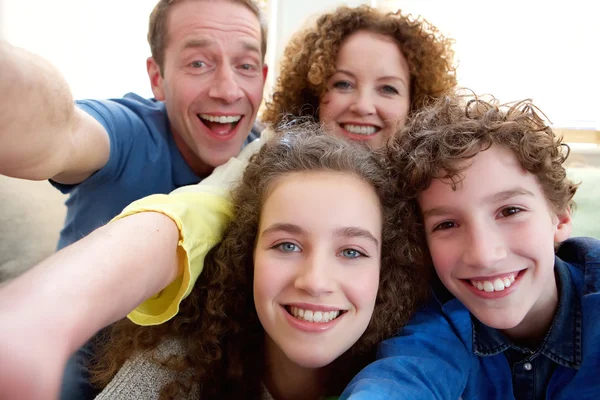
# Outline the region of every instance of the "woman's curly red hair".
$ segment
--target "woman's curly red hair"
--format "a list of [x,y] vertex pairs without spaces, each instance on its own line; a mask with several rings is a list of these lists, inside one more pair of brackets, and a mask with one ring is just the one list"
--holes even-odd
[[320,99],[325,92],[328,79],[333,75],[340,47],[348,36],[359,31],[367,31],[391,37],[396,41],[409,66],[410,78],[411,112],[418,110],[456,85],[455,67],[453,63],[454,53],[451,47],[453,41],[443,36],[436,27],[421,18],[415,18],[402,14],[400,10],[394,13],[386,13],[368,6],[350,7],[343,6],[333,12],[320,16],[314,25],[295,34],[287,45],[280,63],[280,74],[275,85],[272,100],[266,103],[266,108],[261,116],[262,121],[277,126],[289,115],[298,116],[309,116],[318,121]]

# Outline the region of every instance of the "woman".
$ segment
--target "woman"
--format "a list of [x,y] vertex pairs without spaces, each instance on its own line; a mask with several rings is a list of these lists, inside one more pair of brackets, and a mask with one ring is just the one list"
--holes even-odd
[[104,384],[126,357],[136,353],[101,395],[99,399],[196,397],[205,398],[317,398],[339,394],[355,373],[374,359],[376,345],[404,325],[424,295],[426,279],[410,262],[413,249],[408,247],[407,233],[397,222],[406,210],[396,194],[382,159],[365,147],[320,132],[314,126],[300,126],[268,142],[250,162],[240,184],[233,192],[234,217],[221,242],[207,257],[205,270],[179,315],[168,324],[152,328],[135,326],[130,321],[122,321],[114,327],[97,365],[92,370],[95,382]]
[[446,38],[433,26],[426,21],[403,15],[400,10],[395,13],[385,13],[367,6],[353,7],[343,7],[319,17],[314,24],[294,35],[288,44],[280,62],[281,70],[274,90],[273,99],[262,116],[263,121],[276,126],[289,116],[307,116],[323,123],[327,131],[348,137],[354,140],[366,141],[372,148],[380,148],[403,125],[412,112],[417,111],[456,85],[455,70],[453,64],[452,40]]

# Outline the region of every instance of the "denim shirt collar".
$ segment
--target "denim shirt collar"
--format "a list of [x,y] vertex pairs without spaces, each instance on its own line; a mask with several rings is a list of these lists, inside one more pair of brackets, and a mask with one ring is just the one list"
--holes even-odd
[[580,300],[576,293],[576,289],[567,266],[563,261],[555,257],[555,271],[559,293],[559,304],[550,328],[539,348],[534,351],[517,346],[509,340],[498,330],[488,327],[472,316],[473,332],[473,352],[479,356],[490,356],[498,354],[510,348],[526,353],[533,354],[538,353],[565,367],[579,369],[582,361],[582,313]]

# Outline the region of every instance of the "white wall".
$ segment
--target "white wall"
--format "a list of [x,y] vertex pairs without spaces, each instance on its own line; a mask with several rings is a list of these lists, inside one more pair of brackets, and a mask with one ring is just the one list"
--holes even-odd
[[13,44],[27,49],[43,56],[53,62],[62,72],[71,86],[75,98],[91,98],[120,97],[127,92],[134,91],[146,96],[151,96],[145,65],[145,61],[150,52],[146,39],[147,26],[149,14],[156,2],[155,0],[104,0],[100,1],[84,0],[3,0],[0,21],[5,38]]
[[460,84],[481,93],[492,93],[502,101],[510,101],[532,97],[534,101],[548,116],[556,126],[593,129],[600,130],[600,80],[598,72],[600,68],[600,22],[597,11],[597,2],[585,0],[552,1],[544,0],[496,0],[492,1],[470,0],[378,0],[379,5],[393,9],[400,9],[414,15],[422,15],[450,37],[456,39],[455,48],[459,64],[458,75]]

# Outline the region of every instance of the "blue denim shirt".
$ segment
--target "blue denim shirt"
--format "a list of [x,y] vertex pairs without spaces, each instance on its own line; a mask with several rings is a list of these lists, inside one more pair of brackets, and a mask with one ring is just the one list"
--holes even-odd
[[[413,317],[412,321],[397,336],[382,343],[378,351],[378,360],[368,366],[355,377],[342,395],[340,399],[460,399],[578,399],[600,399],[600,241],[586,238],[567,240],[559,249],[555,263],[562,298],[553,323],[540,348],[522,357],[517,355],[528,349],[517,348],[496,331],[473,324],[470,313],[458,300],[439,290],[435,290],[436,297]],[[514,388],[518,388],[518,397],[514,397]],[[508,359],[514,364],[514,374]]]

